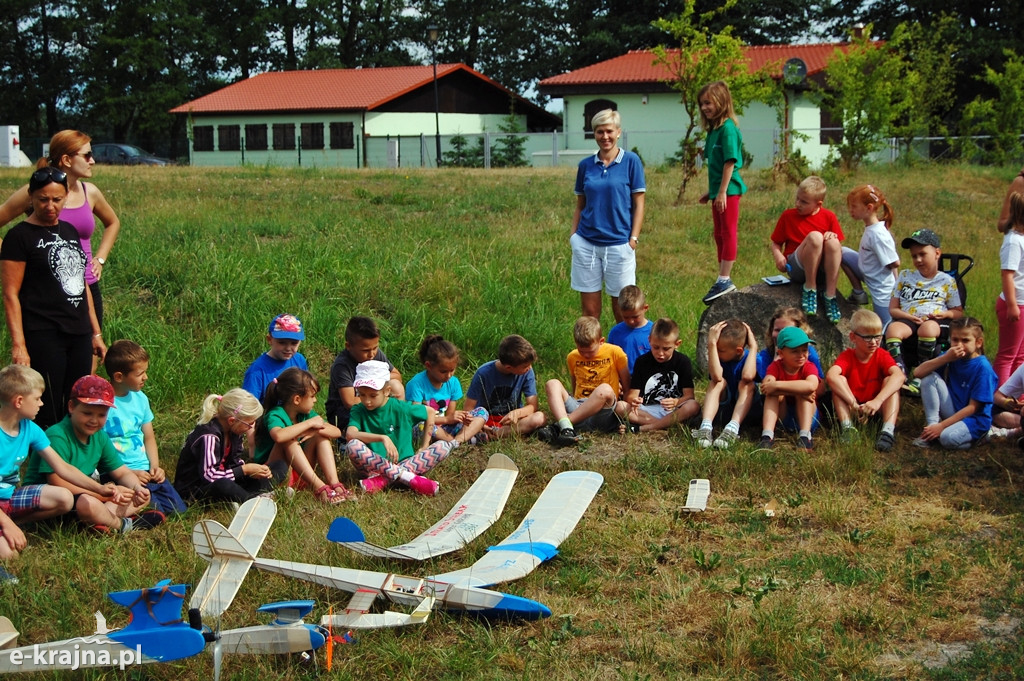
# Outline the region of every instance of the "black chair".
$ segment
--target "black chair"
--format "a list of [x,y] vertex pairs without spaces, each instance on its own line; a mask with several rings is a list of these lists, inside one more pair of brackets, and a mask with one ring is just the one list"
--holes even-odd
[[974,261],[972,257],[964,254],[954,253],[941,253],[939,264],[939,269],[945,272],[954,278],[956,282],[962,306],[966,309],[967,291],[964,281],[964,277],[974,267]]

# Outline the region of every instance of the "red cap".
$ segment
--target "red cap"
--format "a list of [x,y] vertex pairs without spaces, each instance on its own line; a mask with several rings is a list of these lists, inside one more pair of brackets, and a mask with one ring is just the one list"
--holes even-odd
[[114,401],[115,395],[112,385],[106,380],[99,376],[93,375],[87,375],[77,380],[73,385],[71,391],[71,398],[85,404],[115,407]]

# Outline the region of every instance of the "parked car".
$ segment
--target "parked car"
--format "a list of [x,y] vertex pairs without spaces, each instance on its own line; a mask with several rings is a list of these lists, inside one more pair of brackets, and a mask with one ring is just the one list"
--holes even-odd
[[91,145],[96,163],[124,165],[142,165],[161,166],[174,164],[171,160],[156,156],[136,146],[125,144],[104,143]]

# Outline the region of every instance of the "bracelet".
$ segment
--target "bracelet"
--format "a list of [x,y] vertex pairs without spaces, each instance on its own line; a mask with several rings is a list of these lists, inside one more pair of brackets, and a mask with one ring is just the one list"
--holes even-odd
[[102,338],[102,333],[97,333],[93,335],[93,338]]

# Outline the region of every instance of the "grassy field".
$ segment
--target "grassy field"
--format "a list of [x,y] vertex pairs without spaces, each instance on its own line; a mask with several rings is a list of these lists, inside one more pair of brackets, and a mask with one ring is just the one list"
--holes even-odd
[[[552,474],[583,467],[603,473],[607,482],[558,558],[503,590],[547,603],[554,617],[528,624],[491,623],[439,613],[418,629],[362,632],[354,645],[337,648],[330,678],[459,679],[746,679],[889,678],[932,679],[1018,678],[1024,658],[1017,622],[1024,604],[1021,556],[1024,465],[1013,445],[984,445],[963,453],[911,448],[922,422],[919,403],[906,404],[894,453],[879,456],[868,442],[842,447],[822,436],[813,452],[755,450],[749,443],[727,452],[697,450],[686,433],[589,438],[576,450],[553,450],[530,439],[464,450],[436,470],[442,494],[430,500],[395,491],[335,509],[318,505],[309,493],[283,500],[262,556],[428,575],[467,565],[514,528]],[[324,385],[348,317],[367,313],[382,325],[382,347],[407,378],[420,370],[415,353],[424,334],[439,332],[461,347],[464,386],[506,333],[521,333],[538,348],[538,380],[562,375],[580,300],[569,288],[568,228],[573,204],[573,170],[352,172],[312,169],[97,169],[95,179],[122,218],[122,232],[103,275],[107,339],[132,338],[153,356],[146,391],[153,403],[163,463],[171,471],[204,395],[237,386],[248,363],[265,349],[266,324],[277,312],[295,312],[307,325],[303,351]],[[97,608],[117,627],[126,620],[103,596],[109,591],[143,587],[163,578],[194,584],[205,568],[188,543],[192,525],[205,516],[228,522],[229,509],[192,510],[152,532],[105,539],[86,535],[72,525],[32,528],[29,551],[11,568],[22,582],[0,587],[1,607],[29,643],[91,633]],[[884,190],[896,212],[895,240],[927,226],[943,235],[945,250],[971,253],[980,263],[969,276],[969,312],[986,323],[988,357],[995,356],[999,236],[993,228],[1006,185],[1017,169],[939,168],[867,168],[852,176],[830,175],[827,205],[836,212],[853,246],[863,230],[845,214],[845,192],[869,181]],[[637,275],[655,316],[672,316],[683,329],[682,349],[693,357],[701,300],[716,273],[710,214],[695,201],[674,208],[676,174],[649,170],[647,209]],[[457,500],[496,450],[512,456],[522,471],[501,521],[463,552],[411,568],[358,557],[327,543],[323,534],[335,513],[350,515],[376,543],[396,544],[421,532]],[[795,187],[754,172],[742,208],[737,285],[751,284],[773,269],[766,241],[779,213],[791,204]],[[317,616],[348,601],[345,594],[254,571],[224,621],[225,628],[253,624],[260,603],[289,598],[316,598]],[[294,658],[226,658],[225,679],[314,679],[315,668]],[[209,654],[129,673],[136,679],[208,678],[213,668]],[[706,513],[680,513],[691,477],[709,477],[713,495]],[[0,191],[12,191],[29,173],[0,170]],[[39,677],[126,678],[116,671]],[[929,667],[956,649],[969,652],[952,664]],[[781,507],[773,519],[762,511],[771,498]],[[356,481],[347,463],[344,481]]]

